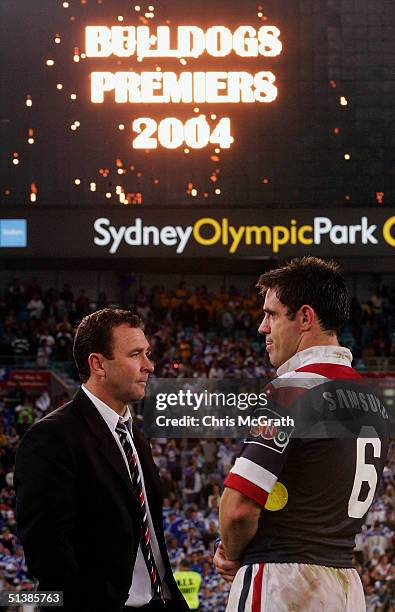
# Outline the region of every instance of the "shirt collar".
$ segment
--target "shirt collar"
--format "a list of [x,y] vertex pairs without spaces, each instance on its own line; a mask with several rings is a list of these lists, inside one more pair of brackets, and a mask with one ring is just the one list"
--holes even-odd
[[92,393],[83,385],[80,385],[82,389],[95,406],[107,424],[110,430],[114,432],[119,421],[122,423],[126,423],[130,432],[131,430],[132,420],[132,416],[128,405],[126,405],[126,412],[122,417],[109,406]]
[[326,345],[322,346],[314,346],[298,352],[279,367],[276,375],[281,376],[297,369],[303,366],[315,363],[329,363],[343,365],[351,367],[351,363],[353,358],[350,350],[344,347],[331,345]]

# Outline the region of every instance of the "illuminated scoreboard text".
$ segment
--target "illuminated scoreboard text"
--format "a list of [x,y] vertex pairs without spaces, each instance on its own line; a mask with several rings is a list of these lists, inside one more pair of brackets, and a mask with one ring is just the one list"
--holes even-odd
[[[153,30],[146,26],[89,26],[85,28],[86,56],[90,58],[123,58],[134,57],[141,63],[147,58],[176,58],[186,65],[186,58],[196,59],[205,54],[214,58],[222,58],[233,54],[241,58],[274,57],[279,55],[282,50],[280,31],[276,26],[267,25],[257,29],[248,25],[243,25],[232,31],[224,26],[213,26],[205,30],[196,26],[178,26],[175,33],[167,26],[159,26]],[[117,104],[166,104],[219,103],[236,104],[271,103],[276,99],[278,93],[275,74],[267,69],[253,73],[245,71],[183,71],[179,73],[158,68],[153,71],[95,71],[91,73],[91,101],[97,105],[109,98]],[[172,116],[157,122],[149,117],[137,117],[132,124],[133,133],[137,134],[133,141],[133,148],[154,149],[159,145],[169,149],[175,149],[184,145],[198,149],[214,144],[222,148],[229,148],[234,140],[231,134],[231,122],[229,117],[221,117],[215,125],[209,125],[205,114],[184,121]]]

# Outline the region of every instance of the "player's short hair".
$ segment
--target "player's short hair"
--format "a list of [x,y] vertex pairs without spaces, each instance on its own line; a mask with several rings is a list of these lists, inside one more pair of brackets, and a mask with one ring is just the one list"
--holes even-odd
[[347,321],[349,317],[349,295],[343,278],[338,270],[338,265],[332,260],[325,261],[317,257],[308,256],[300,258],[295,258],[285,265],[276,269],[265,272],[259,279],[257,287],[263,297],[269,288],[275,289],[278,300],[288,308],[288,315],[290,319],[294,318],[298,310],[304,305],[308,305],[312,307],[317,315],[323,331],[338,332]]
[[108,359],[112,359],[113,343],[113,337],[112,332],[113,328],[125,324],[133,328],[143,328],[143,323],[140,317],[128,310],[105,308],[84,317],[77,328],[74,340],[73,354],[81,382],[86,382],[90,376],[90,367],[88,361],[89,355],[95,352],[100,353]]

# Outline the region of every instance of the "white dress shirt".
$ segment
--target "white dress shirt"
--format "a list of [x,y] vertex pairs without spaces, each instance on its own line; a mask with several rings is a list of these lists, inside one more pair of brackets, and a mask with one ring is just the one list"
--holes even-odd
[[[140,474],[145,500],[151,545],[157,568],[162,581],[165,574],[165,566],[161,555],[152,520],[145,488],[144,478],[137,452],[133,442],[132,430],[131,429],[132,417],[128,406],[126,409],[125,416],[121,417],[110,407],[94,395],[83,385],[81,387],[100,413],[110,430],[121,452],[130,475],[129,465],[118,435],[115,430],[119,420],[126,425],[129,441],[137,460],[137,466]],[[132,582],[129,592],[129,597],[124,605],[138,607],[145,605],[150,602],[153,596],[151,582],[145,560],[142,552],[141,545],[139,545],[132,577]],[[167,585],[163,583],[164,594],[166,598],[170,598],[170,594],[168,590]]]

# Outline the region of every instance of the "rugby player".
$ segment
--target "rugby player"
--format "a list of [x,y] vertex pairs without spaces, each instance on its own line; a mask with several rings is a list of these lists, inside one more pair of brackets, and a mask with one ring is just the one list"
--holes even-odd
[[[308,612],[361,612],[366,609],[362,583],[352,563],[355,536],[360,530],[373,499],[388,451],[388,416],[382,403],[351,366],[352,354],[347,348],[339,346],[337,334],[348,318],[349,300],[345,284],[334,263],[311,257],[293,260],[283,267],[264,273],[259,280],[258,286],[264,299],[264,317],[258,331],[265,335],[267,352],[279,376],[267,387],[269,403],[274,413],[288,398],[297,415],[320,406],[332,424],[339,425],[338,436],[300,437],[293,431],[260,430],[245,441],[240,455],[226,479],[220,506],[220,523],[221,543],[213,560],[218,570],[227,580],[233,580],[226,612],[282,612],[293,610]],[[275,399],[281,391],[281,403]]]

